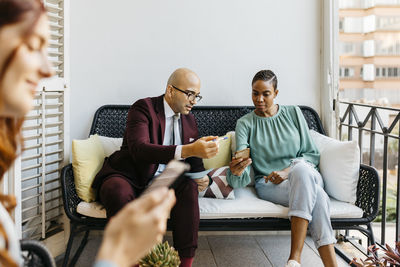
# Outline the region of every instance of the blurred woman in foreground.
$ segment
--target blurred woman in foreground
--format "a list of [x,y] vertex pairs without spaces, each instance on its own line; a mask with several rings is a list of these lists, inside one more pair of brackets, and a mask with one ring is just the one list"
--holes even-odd
[[[0,180],[20,153],[22,144],[21,131],[24,115],[31,110],[37,86],[41,79],[52,76],[52,70],[47,58],[47,49],[49,37],[49,25],[45,8],[40,0],[0,0]],[[163,188],[140,198],[132,202],[110,221],[106,228],[103,241],[100,248],[95,265],[100,266],[131,266],[147,253],[162,237],[166,230],[166,221],[170,211],[175,202],[174,192]],[[22,261],[19,242],[10,213],[17,204],[14,196],[0,194],[0,266],[22,266]]]

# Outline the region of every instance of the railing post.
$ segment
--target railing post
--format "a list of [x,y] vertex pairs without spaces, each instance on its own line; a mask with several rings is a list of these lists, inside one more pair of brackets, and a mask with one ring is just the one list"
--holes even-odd
[[348,141],[351,141],[352,139],[352,127],[351,127],[353,120],[353,115],[352,106],[354,105],[351,105],[350,108],[348,116],[349,116],[348,121],[348,126],[349,124],[348,131]]
[[370,157],[369,164],[370,166],[374,166],[375,162],[375,134],[374,132],[376,128],[376,117],[375,112],[376,114],[376,108],[373,108],[373,111],[371,115],[371,124],[370,143]]
[[397,143],[398,160],[397,163],[397,183],[396,202],[396,235],[395,240],[397,243],[400,239],[400,195],[400,174],[399,170],[400,166],[400,121],[399,123],[399,134],[398,132],[399,139]]
[[386,212],[387,192],[387,179],[388,159],[388,135],[387,128],[383,128],[384,137],[384,141],[383,162],[383,177],[382,198],[382,212],[381,233],[381,244],[385,244],[385,236],[386,230],[385,232],[386,222]]
[[362,150],[363,140],[362,142],[363,137],[362,139],[363,129],[361,121],[358,125],[358,140],[360,152],[360,162],[363,163]]

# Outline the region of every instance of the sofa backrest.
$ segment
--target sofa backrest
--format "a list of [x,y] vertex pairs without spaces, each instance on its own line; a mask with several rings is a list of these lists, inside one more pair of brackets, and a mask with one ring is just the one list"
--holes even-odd
[[[192,111],[197,121],[200,136],[216,135],[220,136],[225,134],[229,131],[235,131],[236,121],[242,116],[252,111],[255,108],[251,106],[195,106]],[[97,134],[102,136],[115,137],[113,138],[123,137],[126,125],[127,116],[130,105],[106,105],[99,108],[95,113],[90,132],[90,134]],[[322,124],[318,115],[314,109],[306,106],[299,106],[308,124],[309,128],[314,130],[320,133],[325,134]]]

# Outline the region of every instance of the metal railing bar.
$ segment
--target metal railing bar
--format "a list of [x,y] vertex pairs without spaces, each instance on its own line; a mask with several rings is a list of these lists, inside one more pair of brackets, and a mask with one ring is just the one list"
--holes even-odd
[[[397,173],[397,186],[396,209],[396,235],[395,240],[397,243],[400,239],[399,234],[400,236],[400,172],[398,169]],[[399,169],[400,166],[400,149],[398,148],[398,158],[397,165]],[[400,124],[399,122],[399,129],[398,127],[399,134],[399,138],[400,136]],[[400,140],[398,143],[398,147],[400,145]]]
[[352,107],[351,105],[351,112],[353,115],[354,120],[355,119],[357,127],[358,126],[360,125],[360,121],[356,112],[353,105]]
[[383,163],[383,178],[382,199],[382,217],[381,226],[381,243],[385,245],[386,223],[386,215],[387,187],[387,176],[388,160],[388,156],[387,152],[388,148],[388,136],[384,136],[384,142]]
[[387,131],[386,130],[386,127],[385,127],[379,114],[379,112],[380,111],[376,110],[375,115],[376,115],[376,119],[377,119],[379,124],[382,131],[383,132]]
[[362,126],[360,127],[365,127],[370,118],[373,116],[374,112],[374,111],[375,110],[371,109],[366,117],[362,123]]
[[[364,129],[362,130],[368,132],[372,133],[371,132],[375,134],[378,134],[383,136],[387,136],[391,138],[398,139],[400,139],[400,137],[395,135],[390,134],[386,134],[382,132],[377,131],[373,131],[369,129]],[[343,126],[354,128],[358,128],[358,127],[353,125],[343,124]]]
[[340,118],[340,121],[341,123],[344,122],[344,121],[349,113],[351,108],[350,109],[350,105],[349,105],[346,110],[342,118]]
[[[396,162],[400,169],[400,109],[375,106],[371,105],[346,102],[339,101],[340,104],[346,104],[347,106],[344,110],[344,116],[339,118],[340,122],[338,127],[340,140],[342,140],[344,128],[342,128],[347,126],[348,140],[352,140],[353,129],[357,128],[358,134],[358,143],[360,147],[360,151],[363,151],[364,139],[366,134],[370,134],[369,147],[369,165],[375,166],[376,139],[379,135],[383,137],[383,148],[382,163],[378,164],[382,166],[382,185],[380,206],[381,222],[381,233],[375,239],[379,245],[385,244],[387,231],[386,226],[391,206],[389,205],[388,198],[392,199],[390,193],[392,189],[391,184],[397,180],[397,184],[394,185],[393,190],[397,190],[395,197],[396,213],[395,222],[396,220],[396,241],[400,241],[400,171],[397,171],[396,176],[392,177],[389,173],[388,169],[393,167]],[[358,114],[368,114],[360,122]],[[395,116],[393,120],[387,124],[387,116]],[[362,109],[356,110],[357,106],[370,109],[368,110]],[[392,154],[393,146],[397,149],[396,153]],[[394,163],[392,157],[397,157]],[[389,113],[382,113],[385,111],[392,111]],[[371,124],[368,128],[369,121]],[[389,146],[390,148],[390,156],[389,153]],[[360,156],[364,155],[361,152]],[[397,113],[392,114],[393,111]],[[377,126],[379,123],[379,129]]]
[[[348,124],[351,125],[352,125],[353,121],[353,111],[350,105],[348,120]],[[348,127],[348,140],[351,141],[352,139],[352,131],[353,127]]]
[[400,118],[400,113],[398,114],[397,115],[390,126],[389,125],[388,132],[389,133],[391,133],[393,129],[396,125]]
[[370,139],[370,166],[374,166],[375,162],[375,133],[374,133],[376,126],[376,121],[375,112],[374,112],[371,117],[371,122]]
[[362,151],[363,140],[362,136],[363,132],[363,128],[362,127],[358,127],[358,140],[359,146],[360,156],[360,160],[362,160],[362,154],[363,152],[362,153],[363,149]]
[[361,106],[369,108],[377,108],[385,110],[396,111],[394,112],[399,112],[399,109],[387,107],[374,105],[365,104],[352,102],[343,101],[339,101],[339,103],[351,105],[357,106]]

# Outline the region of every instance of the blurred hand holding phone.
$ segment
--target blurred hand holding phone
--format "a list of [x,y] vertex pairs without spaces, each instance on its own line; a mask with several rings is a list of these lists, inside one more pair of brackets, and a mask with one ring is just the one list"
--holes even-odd
[[185,177],[184,175],[189,169],[190,171],[190,165],[176,160],[171,160],[167,165],[162,173],[158,176],[154,178],[153,179],[150,185],[144,190],[143,194],[146,194],[156,189],[161,187],[165,187],[175,189],[182,181]]

